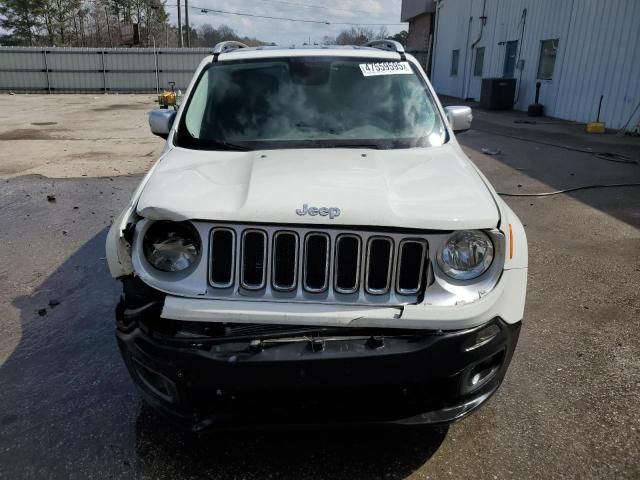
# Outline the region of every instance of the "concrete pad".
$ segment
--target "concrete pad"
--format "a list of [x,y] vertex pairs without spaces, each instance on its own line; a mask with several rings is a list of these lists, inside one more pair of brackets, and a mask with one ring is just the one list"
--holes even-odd
[[150,134],[147,121],[147,112],[156,108],[155,97],[150,95],[3,95],[0,111],[0,178],[8,178],[20,175],[35,174],[53,178],[92,177],[139,174],[147,170],[156,158],[162,147],[163,140]]

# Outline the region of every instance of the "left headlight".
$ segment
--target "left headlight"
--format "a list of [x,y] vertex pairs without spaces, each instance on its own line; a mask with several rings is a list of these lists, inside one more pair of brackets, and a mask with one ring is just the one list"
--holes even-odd
[[437,260],[438,264],[444,273],[450,277],[457,280],[470,280],[478,277],[484,273],[490,266],[494,257],[494,246],[492,240],[484,232],[480,231],[471,230],[469,231],[461,231],[453,233],[439,250],[437,254]]
[[189,222],[180,222],[160,221],[154,223],[146,232],[143,242],[143,249],[145,257],[152,266],[161,271],[168,272],[179,272],[187,269],[197,260],[201,247],[200,237],[196,229]]

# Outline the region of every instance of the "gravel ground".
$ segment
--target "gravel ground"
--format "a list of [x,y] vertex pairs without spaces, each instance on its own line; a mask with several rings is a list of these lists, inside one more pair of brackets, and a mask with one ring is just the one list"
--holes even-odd
[[[43,478],[292,479],[565,478],[640,478],[640,188],[593,189],[549,197],[507,197],[507,201],[526,225],[530,251],[530,277],[525,321],[520,341],[503,386],[490,402],[474,415],[448,428],[407,430],[385,429],[352,430],[252,431],[193,437],[175,432],[141,405],[118,354],[113,331],[113,310],[119,294],[118,284],[110,279],[104,259],[105,232],[163,144],[146,132],[145,111],[153,107],[151,96],[29,96],[8,97],[0,116],[0,250],[0,474],[0,478]],[[538,192],[593,183],[640,182],[640,165],[609,162],[590,154],[535,143],[548,140],[550,127],[514,126],[505,114],[478,112],[474,130],[458,137],[466,151],[501,192]],[[554,139],[568,145],[614,150],[640,161],[639,143],[584,137],[571,125],[552,126]],[[482,148],[499,149],[499,155],[483,155]]]

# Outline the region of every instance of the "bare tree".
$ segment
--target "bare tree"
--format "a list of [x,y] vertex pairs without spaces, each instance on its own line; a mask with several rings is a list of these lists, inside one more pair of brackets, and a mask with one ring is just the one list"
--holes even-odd
[[[380,39],[388,38],[388,32],[386,28],[382,27],[377,31],[369,28],[361,27],[353,27],[347,30],[344,30],[338,34],[334,41],[326,43],[334,43],[340,45],[361,45],[370,41]],[[326,40],[329,37],[325,37]]]
[[202,24],[196,32],[196,36],[192,38],[192,46],[212,47],[217,43],[222,41],[231,40],[240,41],[248,45],[253,46],[265,45],[265,42],[252,38],[240,36],[231,28],[226,25],[221,25],[217,28],[215,28],[209,24]]

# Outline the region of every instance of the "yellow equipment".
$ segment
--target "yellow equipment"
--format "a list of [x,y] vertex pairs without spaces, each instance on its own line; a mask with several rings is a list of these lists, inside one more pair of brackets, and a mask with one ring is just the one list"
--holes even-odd
[[606,130],[604,122],[588,122],[586,126],[586,131],[589,133],[605,133]]
[[169,82],[169,87],[170,85],[171,90],[164,90],[158,97],[158,103],[160,104],[160,108],[168,109],[170,106],[175,107],[177,98],[177,95],[175,91],[175,82]]
[[603,95],[600,98],[598,110],[597,119],[595,122],[588,122],[586,125],[586,129],[587,133],[605,133],[606,129],[605,123],[599,121],[600,113],[603,99]]

